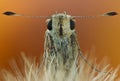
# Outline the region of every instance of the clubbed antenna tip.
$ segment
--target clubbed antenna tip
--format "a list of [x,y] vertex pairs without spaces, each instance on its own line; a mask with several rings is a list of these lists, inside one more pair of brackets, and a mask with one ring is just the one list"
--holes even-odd
[[116,12],[109,12],[104,15],[110,16],[114,16],[119,14]]
[[5,15],[12,16],[16,14],[16,13],[8,11],[3,13]]

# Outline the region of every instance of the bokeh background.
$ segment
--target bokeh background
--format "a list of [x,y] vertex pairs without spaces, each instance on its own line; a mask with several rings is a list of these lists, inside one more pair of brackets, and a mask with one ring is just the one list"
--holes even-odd
[[[67,12],[68,14],[75,15],[96,15],[105,13],[111,11],[115,11],[119,13],[120,13],[120,0],[0,0],[0,68],[7,68],[11,59],[16,58],[14,59],[19,59],[20,57],[20,52],[24,51],[28,56],[33,57],[41,58],[42,54],[43,54],[45,33],[46,28],[46,24],[45,19],[30,18],[18,17],[9,17],[2,14],[3,12],[7,11],[11,11],[22,14],[28,15],[32,15],[49,16],[55,13],[55,11],[60,12],[68,11]],[[112,17],[103,17],[91,19],[76,19],[76,29],[78,38],[81,48],[84,52],[89,51],[88,55],[89,54],[93,53],[97,59],[97,61],[100,61],[103,57],[107,57],[109,61],[110,64],[114,67],[116,67],[119,63],[120,65],[120,15]]]

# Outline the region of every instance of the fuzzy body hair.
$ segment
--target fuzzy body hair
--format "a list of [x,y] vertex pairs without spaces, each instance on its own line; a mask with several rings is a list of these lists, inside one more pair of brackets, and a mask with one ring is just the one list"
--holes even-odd
[[[46,31],[45,44],[45,48],[44,55],[46,70],[49,68],[47,67],[51,65],[52,69],[51,70],[51,71],[59,69],[63,70],[68,76],[68,72],[70,72],[70,70],[73,66],[73,65],[77,63],[78,51],[78,47],[76,41],[76,34],[75,29],[71,30],[70,27],[70,23],[71,17],[70,15],[60,14],[57,14],[53,15],[51,19],[52,21],[52,30],[48,30]],[[60,23],[62,26],[62,33],[60,36]],[[53,61],[52,65],[51,62],[51,61]]]

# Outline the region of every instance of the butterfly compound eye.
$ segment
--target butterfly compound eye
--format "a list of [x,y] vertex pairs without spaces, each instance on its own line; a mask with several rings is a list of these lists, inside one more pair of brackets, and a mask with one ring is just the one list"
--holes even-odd
[[71,30],[75,29],[75,22],[72,20],[70,20],[70,28]]
[[52,20],[50,20],[47,25],[47,29],[50,30],[52,30]]

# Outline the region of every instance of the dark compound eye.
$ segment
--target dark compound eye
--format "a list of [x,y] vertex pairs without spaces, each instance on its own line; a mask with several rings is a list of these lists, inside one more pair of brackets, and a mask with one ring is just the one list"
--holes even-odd
[[50,30],[52,30],[52,20],[50,20],[47,25],[47,29]]
[[70,20],[70,28],[72,31],[75,27],[75,22],[72,20]]

